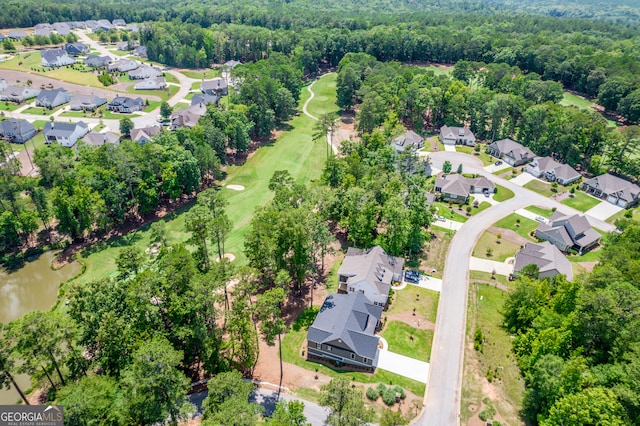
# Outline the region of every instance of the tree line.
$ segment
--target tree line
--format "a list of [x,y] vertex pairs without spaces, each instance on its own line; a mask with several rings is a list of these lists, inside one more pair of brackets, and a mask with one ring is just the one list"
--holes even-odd
[[548,425],[572,425],[597,424],[619,425],[640,424],[640,381],[638,364],[640,344],[636,330],[640,320],[640,288],[635,271],[640,244],[640,227],[627,220],[617,224],[625,230],[622,234],[612,233],[605,236],[603,252],[600,262],[590,274],[581,277],[572,283],[562,277],[540,280],[532,278],[536,273],[518,280],[514,292],[508,296],[503,309],[505,330],[515,335],[513,350],[526,384],[523,412],[533,424]]

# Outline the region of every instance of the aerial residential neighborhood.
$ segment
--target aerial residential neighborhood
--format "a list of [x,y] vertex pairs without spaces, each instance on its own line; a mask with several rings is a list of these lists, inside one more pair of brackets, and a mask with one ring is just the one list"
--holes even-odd
[[141,0],[134,5],[115,0],[94,1],[10,0],[0,11],[0,420],[7,410],[53,413],[67,424],[292,425],[571,426],[640,424],[638,393],[640,286],[637,275],[640,252],[640,81],[640,25],[634,0],[593,2],[456,0],[449,2],[288,2],[232,1],[211,7],[194,1]]

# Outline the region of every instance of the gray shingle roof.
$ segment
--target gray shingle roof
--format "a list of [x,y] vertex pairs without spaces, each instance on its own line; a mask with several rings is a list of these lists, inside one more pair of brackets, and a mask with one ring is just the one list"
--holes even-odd
[[581,247],[588,247],[597,242],[602,236],[592,228],[586,217],[578,214],[570,216],[557,211],[551,216],[548,224],[542,223],[536,229],[547,234],[552,234],[560,237],[565,244],[569,246],[577,245]]
[[191,105],[196,105],[203,104],[205,105],[210,103],[214,104],[218,102],[219,98],[219,97],[215,95],[203,94],[194,94],[193,99],[192,97]]
[[0,134],[5,135],[27,134],[31,131],[35,130],[32,124],[26,120],[22,119],[18,119],[12,118],[0,122]]
[[97,147],[101,146],[107,143],[117,144],[120,140],[120,136],[113,132],[108,131],[103,133],[93,131],[86,134],[82,139],[89,145]]
[[475,139],[475,135],[473,133],[470,129],[464,127],[446,126],[442,126],[440,130],[440,135],[444,138],[454,138]]
[[80,95],[76,95],[71,99],[70,104],[71,109],[91,109],[97,107],[106,103],[106,98],[99,97],[94,95],[82,95],[78,94]]
[[227,88],[227,83],[225,79],[219,77],[211,80],[203,81],[201,84],[201,90],[205,91],[216,90],[222,90],[226,88]]
[[308,331],[307,340],[319,343],[341,345],[345,346],[360,356],[372,359],[376,358],[379,338],[374,334],[377,324],[380,319],[383,308],[372,304],[362,293],[357,292],[348,294],[328,294],[314,322]]
[[366,282],[376,293],[388,295],[394,274],[401,274],[404,263],[404,259],[388,255],[380,246],[375,246],[368,250],[363,250],[351,247],[348,248],[345,258],[338,272],[339,275],[343,275],[349,277],[347,283]]
[[492,145],[495,145],[503,155],[507,155],[512,157],[518,160],[528,158],[534,158],[535,154],[528,148],[512,140],[507,138],[493,142]]
[[514,272],[518,272],[524,267],[531,264],[537,265],[540,273],[556,270],[561,274],[565,275],[570,282],[573,278],[572,267],[568,259],[562,254],[558,248],[546,241],[540,244],[528,243],[515,255]]
[[68,91],[63,88],[59,88],[55,89],[50,89],[52,90],[47,89],[41,90],[37,97],[36,103],[41,104],[51,104],[55,101],[59,94],[63,94],[67,96],[68,100]]
[[87,125],[81,121],[76,123],[53,122],[47,122],[44,127],[43,131],[45,135],[49,136],[70,137],[75,131],[77,127],[80,127],[87,130]]
[[397,151],[402,151],[410,147],[419,146],[425,139],[412,130],[408,130],[403,134],[393,139],[394,146]]
[[[608,174],[604,174],[593,178],[584,183],[587,185],[599,189],[606,194],[616,194],[618,192],[637,196],[640,192],[640,187],[637,185],[624,179]],[[624,198],[628,201],[630,201],[634,198]]]

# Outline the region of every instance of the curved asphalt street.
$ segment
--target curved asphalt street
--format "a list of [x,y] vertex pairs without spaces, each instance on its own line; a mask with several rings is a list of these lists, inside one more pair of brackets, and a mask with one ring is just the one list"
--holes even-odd
[[[449,152],[429,153],[433,165],[441,170],[443,162],[449,160],[453,165],[463,164],[464,173],[475,173],[486,177],[495,183],[514,191],[515,197],[491,207],[466,221],[452,239],[443,273],[443,282],[438,309],[435,333],[433,341],[429,377],[424,402],[426,408],[414,424],[433,426],[456,426],[460,424],[460,408],[466,322],[469,264],[471,254],[476,242],[487,227],[518,209],[531,205],[537,205],[547,208],[556,208],[566,213],[581,213],[576,210],[482,170],[482,164],[478,159],[466,154]],[[600,220],[586,216],[592,226],[607,232],[615,230],[614,226]]]

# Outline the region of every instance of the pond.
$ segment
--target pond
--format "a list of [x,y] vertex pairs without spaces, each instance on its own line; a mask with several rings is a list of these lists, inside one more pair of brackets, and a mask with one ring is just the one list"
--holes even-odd
[[[0,268],[0,323],[7,323],[29,312],[36,310],[46,311],[52,308],[56,302],[60,284],[72,278],[81,272],[82,268],[80,264],[76,262],[69,264],[58,270],[52,270],[51,265],[56,253],[46,251],[34,259],[25,263],[21,268],[10,272]],[[0,389],[0,404],[13,404],[20,398],[14,388],[8,390]],[[15,377],[19,384],[24,390],[30,386],[28,375]]]

